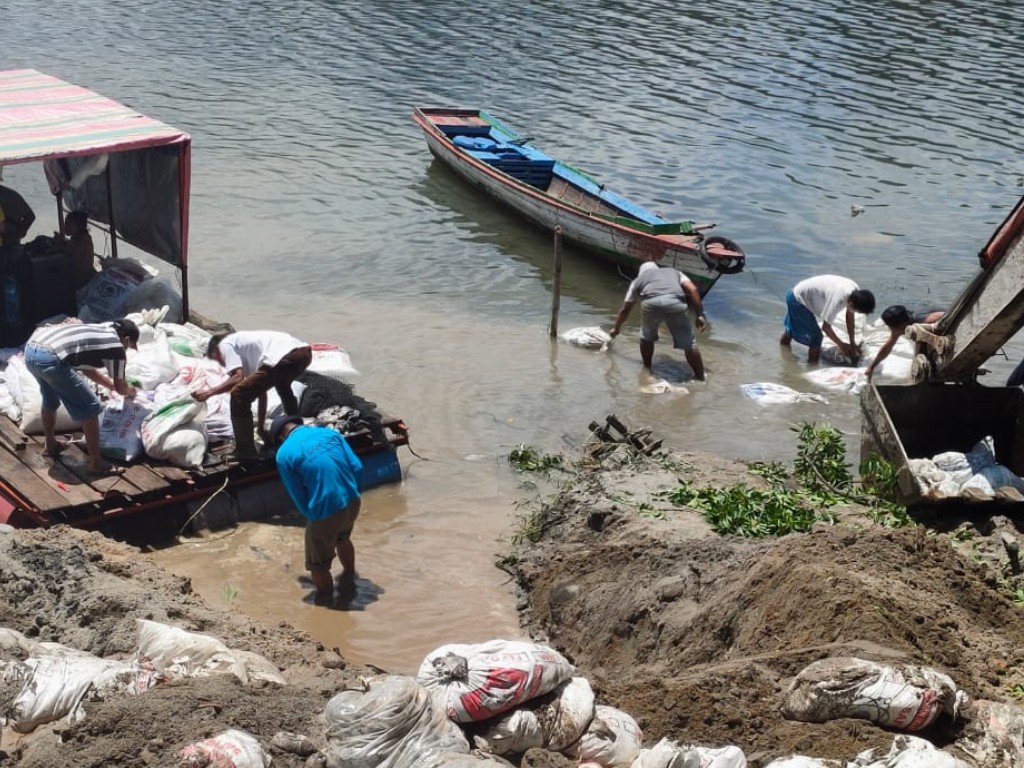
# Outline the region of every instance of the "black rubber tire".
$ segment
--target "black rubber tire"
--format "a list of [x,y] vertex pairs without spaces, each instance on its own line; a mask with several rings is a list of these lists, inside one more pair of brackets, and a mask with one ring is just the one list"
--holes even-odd
[[[712,236],[704,239],[698,244],[698,252],[703,262],[712,270],[722,274],[735,274],[741,272],[745,265],[745,254],[738,244],[728,238],[720,236]],[[732,256],[725,258],[716,258],[707,251],[707,245],[712,243],[721,245],[730,250],[739,253],[739,256]]]

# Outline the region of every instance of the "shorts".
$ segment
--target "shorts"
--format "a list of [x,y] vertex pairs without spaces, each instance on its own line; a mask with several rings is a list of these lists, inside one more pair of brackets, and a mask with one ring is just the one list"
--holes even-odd
[[798,301],[791,289],[786,295],[787,313],[784,320],[784,328],[787,334],[794,340],[813,349],[821,347],[823,340],[823,333],[816,317],[810,310]]
[[688,308],[683,296],[675,294],[665,294],[644,299],[641,304],[641,340],[650,343],[656,342],[659,338],[658,330],[661,323],[665,323],[673,337],[674,348],[686,350],[694,348],[696,344],[688,313]]
[[361,500],[356,497],[349,505],[339,512],[324,519],[307,522],[305,533],[305,566],[307,570],[329,570],[335,556],[337,545],[349,539],[361,507]]
[[50,347],[29,342],[25,350],[26,367],[39,383],[41,392],[41,404],[43,409],[56,411],[62,402],[72,419],[78,423],[99,415],[102,411],[102,406],[88,379],[58,358]]

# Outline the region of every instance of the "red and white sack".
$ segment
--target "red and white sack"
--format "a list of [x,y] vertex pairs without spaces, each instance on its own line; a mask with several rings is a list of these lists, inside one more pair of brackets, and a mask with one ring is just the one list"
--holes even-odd
[[555,752],[561,752],[579,740],[593,718],[595,711],[594,695],[588,679],[581,677],[574,677],[551,692],[535,699],[495,719],[482,734],[475,737],[475,744],[485,751],[500,755],[523,753],[531,748],[542,748]]
[[260,743],[253,735],[239,729],[229,729],[211,738],[190,744],[179,751],[178,755],[180,759],[179,766],[202,768],[268,768],[271,764],[271,758],[263,749]]
[[942,713],[955,717],[967,697],[947,675],[927,667],[912,665],[889,666],[854,658],[840,657],[813,662],[797,675],[784,697],[781,710],[784,718],[806,722],[822,722],[842,718],[855,718],[868,720],[882,726],[909,732],[918,731],[932,725]]
[[626,713],[608,705],[596,705],[595,715],[588,728],[578,742],[562,752],[567,756],[578,759],[580,768],[630,768],[641,753],[642,733],[634,718]]
[[[672,740],[664,738],[653,747],[642,749],[630,768],[746,768],[747,761],[742,750],[734,745],[719,748],[679,745]],[[816,762],[809,765],[818,765]]]
[[333,344],[321,343],[311,343],[312,360],[307,370],[329,376],[340,377],[357,374],[357,370],[352,366],[349,354],[341,347]]
[[476,645],[453,644],[441,646],[429,654],[419,668],[417,679],[436,698],[452,720],[463,723],[486,720],[551,691],[572,677],[576,669],[560,654],[543,645],[520,641],[494,640]]

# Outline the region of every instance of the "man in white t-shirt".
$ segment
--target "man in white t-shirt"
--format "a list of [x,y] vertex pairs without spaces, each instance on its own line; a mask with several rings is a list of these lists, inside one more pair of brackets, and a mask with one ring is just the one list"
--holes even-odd
[[252,411],[253,400],[258,401],[257,422],[262,433],[266,417],[266,392],[273,387],[280,397],[286,415],[298,416],[298,403],[291,389],[292,382],[306,370],[312,361],[312,349],[308,344],[286,333],[274,331],[241,331],[217,335],[211,339],[206,356],[217,361],[228,371],[228,379],[219,386],[194,392],[195,399],[202,402],[215,395],[230,392],[230,411],[235,440],[235,456],[240,462],[256,459]]
[[[870,314],[875,309],[875,298],[870,291],[861,288],[851,279],[836,275],[819,275],[800,282],[786,294],[787,313],[784,322],[784,332],[779,343],[788,347],[793,340],[809,347],[808,361],[814,364],[818,361],[824,334],[828,336],[847,357],[854,361],[860,356],[855,339],[854,316],[856,312]],[[830,323],[840,312],[844,312],[848,341],[842,340]]]

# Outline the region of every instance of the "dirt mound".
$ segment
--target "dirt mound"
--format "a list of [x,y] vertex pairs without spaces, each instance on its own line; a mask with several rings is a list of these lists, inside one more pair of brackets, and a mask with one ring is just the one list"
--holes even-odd
[[[321,718],[327,700],[367,670],[333,668],[342,661],[327,650],[332,669],[324,666],[325,649],[306,635],[285,625],[270,627],[212,609],[192,593],[189,583],[141,560],[137,551],[96,534],[62,527],[45,531],[0,532],[1,571],[0,626],[15,629],[37,640],[54,641],[104,657],[131,658],[136,646],[136,618],[150,619],[214,635],[231,647],[261,653],[280,668],[289,685],[255,684],[244,686],[231,676],[215,676],[161,685],[140,696],[87,704],[87,718],[76,724],[61,727],[61,745],[50,734],[54,726],[44,726],[24,738],[4,731],[2,764],[39,768],[56,766],[144,766],[177,764],[176,752],[184,745],[231,728],[242,728],[256,734],[267,749],[275,733],[282,730],[304,733],[322,747],[324,728]],[[304,766],[306,758],[273,749],[274,766]]]
[[[959,552],[957,539],[921,528],[885,529],[847,509],[844,524],[768,540],[722,538],[711,532],[696,511],[673,508],[657,493],[676,481],[660,462],[649,461],[622,471],[587,471],[533,520],[543,538],[519,552],[514,571],[527,606],[525,619],[531,631],[563,652],[590,678],[599,698],[632,714],[645,730],[646,743],[664,736],[709,745],[737,744],[753,761],[799,752],[844,759],[869,746],[888,747],[893,735],[866,722],[847,720],[818,725],[784,721],[778,711],[781,696],[792,677],[811,661],[831,656],[857,656],[878,661],[910,660],[945,671],[972,696],[1006,701],[1024,673],[1024,609],[1015,604],[996,570]],[[755,482],[745,466],[688,453],[675,459],[722,483]],[[950,735],[934,732],[933,738],[942,744]],[[977,535],[972,552],[984,551]]]

